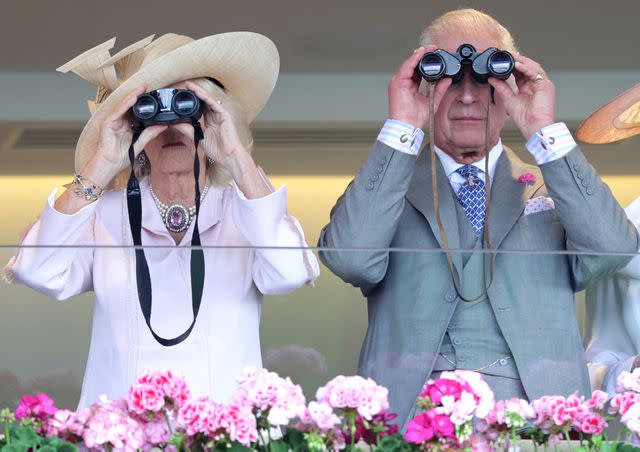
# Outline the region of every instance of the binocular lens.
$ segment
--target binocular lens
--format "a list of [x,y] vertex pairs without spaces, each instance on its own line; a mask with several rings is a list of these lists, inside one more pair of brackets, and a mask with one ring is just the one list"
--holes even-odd
[[424,78],[428,81],[431,81],[439,78],[443,75],[445,68],[445,63],[441,56],[434,53],[427,53],[421,60],[419,66],[419,71]]
[[147,119],[153,117],[156,113],[158,109],[158,105],[156,100],[149,94],[145,94],[140,96],[137,101],[133,108],[134,115],[138,118],[143,119]]
[[512,71],[514,67],[514,63],[513,59],[510,54],[502,51],[498,51],[493,54],[490,58],[488,64],[489,69],[491,73],[495,76],[508,76]]
[[198,109],[198,101],[195,95],[188,91],[182,91],[175,94],[173,98],[173,108],[176,114],[183,116],[187,116],[191,114]]

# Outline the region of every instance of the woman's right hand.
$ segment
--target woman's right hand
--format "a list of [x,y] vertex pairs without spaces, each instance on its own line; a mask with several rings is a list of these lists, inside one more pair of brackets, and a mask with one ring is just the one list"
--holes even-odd
[[[402,121],[411,125],[416,128],[425,129],[429,118],[429,97],[419,91],[421,79],[416,73],[416,67],[426,52],[436,51],[437,47],[432,45],[415,49],[413,54],[406,59],[388,83],[389,118]],[[451,78],[443,78],[437,82],[435,90],[434,112],[436,110],[445,92],[451,83]]]
[[[130,166],[128,151],[133,136],[129,111],[136,102],[138,96],[146,92],[146,84],[140,86],[115,109],[102,123],[101,128],[98,148],[92,165],[86,165],[92,174],[83,174],[84,177],[88,177],[101,187],[106,187],[118,173]],[[167,129],[167,125],[153,125],[144,129],[134,145],[135,157],[139,154],[151,140]]]

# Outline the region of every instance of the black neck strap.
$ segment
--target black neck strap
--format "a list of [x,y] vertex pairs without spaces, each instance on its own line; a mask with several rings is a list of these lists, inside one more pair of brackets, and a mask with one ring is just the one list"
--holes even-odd
[[[131,171],[127,186],[127,204],[130,228],[135,248],[137,289],[140,306],[147,325],[151,333],[158,343],[164,346],[174,346],[184,341],[190,334],[194,328],[199,311],[203,292],[205,269],[204,256],[202,248],[191,249],[191,258],[190,265],[193,321],[186,331],[174,338],[168,340],[156,334],[151,325],[152,297],[151,279],[145,254],[141,242],[141,221],[142,211],[140,187],[134,171],[134,162],[135,156],[134,145],[142,132],[143,128],[134,128],[132,142],[129,148],[128,154],[131,165]],[[197,120],[192,120],[194,131],[195,154],[194,161],[195,195],[196,217],[194,221],[194,228],[192,238],[192,247],[201,247],[198,223],[200,207],[200,191],[199,187],[200,165],[197,151],[199,143],[203,137],[203,131]]]

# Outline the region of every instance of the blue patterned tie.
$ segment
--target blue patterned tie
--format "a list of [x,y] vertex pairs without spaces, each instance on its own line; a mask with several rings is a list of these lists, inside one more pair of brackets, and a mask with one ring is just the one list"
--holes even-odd
[[474,229],[475,235],[480,235],[483,229],[485,217],[485,184],[478,176],[479,169],[475,166],[471,165],[465,165],[455,170],[466,179],[458,193],[458,197],[467,217],[470,221]]

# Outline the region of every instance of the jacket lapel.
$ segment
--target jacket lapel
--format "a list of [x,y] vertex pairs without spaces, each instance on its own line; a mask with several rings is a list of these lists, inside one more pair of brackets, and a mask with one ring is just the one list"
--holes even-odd
[[[497,163],[494,178],[491,189],[491,208],[489,216],[489,230],[493,249],[498,249],[505,238],[523,212],[526,202],[543,184],[542,176],[538,167],[526,164],[519,159],[509,148],[505,147]],[[531,185],[518,182],[518,178],[523,174],[528,172],[536,175],[536,181]]]
[[[406,198],[427,220],[441,248],[445,248],[443,239],[438,224],[434,204],[432,188],[431,154],[427,146],[417,160],[413,178],[407,191]],[[458,226],[454,203],[455,201],[450,184],[438,159],[436,157],[437,186],[439,201],[439,211],[443,227],[445,231],[449,249],[456,249],[460,247]],[[452,252],[453,263],[459,275],[462,270],[462,260],[459,252]]]

